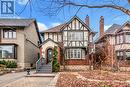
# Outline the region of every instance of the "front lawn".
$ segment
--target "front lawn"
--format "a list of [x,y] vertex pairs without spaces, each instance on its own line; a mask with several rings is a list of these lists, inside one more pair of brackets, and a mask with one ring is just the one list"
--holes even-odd
[[97,71],[93,71],[79,72],[61,72],[58,79],[56,86],[57,87],[130,87],[130,72],[116,72],[102,71],[98,70],[100,71],[95,70]]

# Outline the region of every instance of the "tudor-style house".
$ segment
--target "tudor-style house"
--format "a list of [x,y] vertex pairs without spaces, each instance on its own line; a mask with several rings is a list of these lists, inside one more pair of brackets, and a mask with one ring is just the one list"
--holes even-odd
[[44,31],[43,33],[42,31],[42,35],[44,39],[42,44],[41,47],[41,57],[42,57],[46,59],[46,63],[49,63],[52,58],[53,52],[53,50],[55,46],[58,47],[58,61],[60,64],[71,65],[87,65],[88,61],[87,60],[87,54],[89,54],[89,47],[88,47],[90,43],[93,43],[93,38],[95,34],[95,32],[93,32],[89,26],[89,16],[87,16],[85,22],[84,22],[79,18],[76,16],[74,16],[71,20],[66,23],[62,24],[57,26]]
[[[129,44],[130,40],[130,23],[129,21],[123,24],[124,25],[114,24],[104,32],[104,23],[104,19],[100,19],[103,20],[102,23],[100,20],[100,35],[98,39],[96,40],[96,44],[101,45],[107,41],[109,42],[109,43],[112,47],[114,51],[115,55],[113,53],[113,56],[114,58],[116,54],[116,60],[120,60],[119,59],[125,63],[122,65],[121,63],[121,66],[128,66],[130,65],[129,61],[130,59],[130,42]],[[123,61],[123,60],[127,60],[128,61]]]
[[38,57],[38,53],[40,52],[38,45],[40,43],[41,43],[40,35],[38,29],[37,24],[35,19],[0,19],[0,60],[4,60],[15,61],[17,62],[18,68],[34,67]]

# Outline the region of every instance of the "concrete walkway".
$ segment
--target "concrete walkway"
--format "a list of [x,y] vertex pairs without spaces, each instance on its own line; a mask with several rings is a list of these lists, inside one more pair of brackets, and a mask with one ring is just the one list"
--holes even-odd
[[0,77],[0,87],[49,87],[47,86],[51,87],[55,87],[56,81],[57,83],[58,75],[59,74],[54,73],[56,74],[33,74],[36,72],[32,71],[31,70],[31,74],[30,76],[26,76],[27,73],[26,72],[12,73],[1,76]]
[[[11,73],[0,76],[0,87],[1,87],[7,84],[22,78],[26,75],[26,72],[19,72],[17,73]],[[34,71],[31,71],[31,73],[34,73]]]

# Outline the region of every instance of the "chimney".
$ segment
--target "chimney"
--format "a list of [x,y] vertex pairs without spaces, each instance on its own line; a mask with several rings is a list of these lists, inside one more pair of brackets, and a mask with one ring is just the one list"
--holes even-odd
[[102,15],[100,18],[100,37],[104,35],[104,17]]
[[87,26],[89,26],[89,16],[87,14],[85,21]]

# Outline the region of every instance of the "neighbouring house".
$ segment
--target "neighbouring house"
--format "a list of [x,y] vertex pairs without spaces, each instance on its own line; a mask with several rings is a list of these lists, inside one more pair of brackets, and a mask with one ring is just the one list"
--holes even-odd
[[39,32],[36,20],[34,19],[0,19],[0,60],[5,60],[16,61],[18,66],[18,68],[24,68],[31,67],[35,67],[35,64],[38,59],[38,55],[40,52],[38,45],[41,43],[40,35]]
[[103,45],[103,43],[108,42],[109,44],[108,50],[109,48],[108,55],[109,53],[112,59],[108,59],[111,60],[112,60],[113,65],[114,67],[114,64],[122,67],[126,66],[130,66],[130,60],[129,62],[130,58],[130,22],[128,21],[122,25],[116,24],[114,24],[109,28],[105,31],[104,30],[104,19],[103,16],[100,20],[100,35],[98,39],[97,39],[95,43],[99,46],[102,47]]
[[[87,65],[88,63],[88,55],[90,50],[89,46],[92,42],[93,44],[93,37],[95,36],[96,32],[92,31],[92,30],[89,25],[89,16],[86,16],[86,19],[84,23],[79,17],[75,16],[67,22],[63,24],[61,24],[57,26],[44,31],[41,33],[44,39],[43,38],[43,43],[42,43],[40,48],[41,52],[41,57],[45,58],[46,64],[50,63],[52,59],[53,55],[53,51],[54,47],[57,47],[58,51],[58,62],[62,65],[69,66],[76,65],[80,66]],[[80,68],[82,67],[77,67]]]

